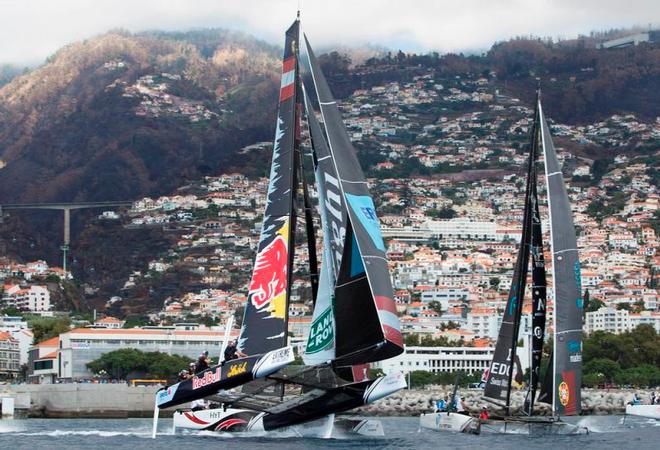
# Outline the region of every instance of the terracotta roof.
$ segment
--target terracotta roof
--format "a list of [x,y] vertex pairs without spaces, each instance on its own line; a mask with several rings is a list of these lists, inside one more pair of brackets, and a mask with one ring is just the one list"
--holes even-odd
[[38,359],[38,360],[47,359],[56,359],[58,355],[58,350],[56,350],[43,356],[39,358]]
[[57,337],[54,337],[36,344],[35,347],[59,347],[59,336],[55,336]]

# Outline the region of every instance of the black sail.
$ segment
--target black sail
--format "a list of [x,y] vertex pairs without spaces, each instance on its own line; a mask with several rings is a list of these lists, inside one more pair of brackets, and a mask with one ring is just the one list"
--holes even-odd
[[277,121],[266,206],[258,249],[253,272],[248,291],[248,298],[238,346],[241,351],[249,355],[261,353],[285,346],[287,341],[287,330],[288,308],[291,284],[291,263],[293,259],[293,234],[295,230],[295,210],[299,138],[300,104],[297,49],[299,36],[299,22],[297,19],[286,32]]
[[508,412],[514,364],[512,364],[516,359],[517,343],[519,332],[523,301],[525,293],[532,239],[533,218],[534,206],[538,210],[535,194],[535,188],[536,134],[533,130],[528,164],[522,234],[512,281],[495,350],[484,389],[484,396],[504,401]]
[[542,145],[544,154],[550,224],[553,276],[554,320],[553,379],[553,411],[560,415],[570,415],[579,414],[581,410],[582,346],[582,330],[583,302],[581,294],[581,277],[574,223],[566,187],[548,126],[539,100],[538,105],[538,119],[541,129]]
[[394,301],[386,253],[375,208],[354,149],[347,133],[339,110],[307,39],[305,39],[312,75],[324,123],[331,157],[334,163],[339,183],[340,200],[347,214],[347,219],[344,237],[344,246],[339,268],[335,293],[336,343],[336,365],[352,365],[387,359],[403,352],[403,341]]
[[531,249],[532,263],[532,335],[530,381],[527,412],[531,415],[539,381],[545,332],[547,304],[546,287],[547,287],[542,230],[538,201],[536,168],[534,168],[533,174],[532,197],[533,204],[531,238],[532,245]]

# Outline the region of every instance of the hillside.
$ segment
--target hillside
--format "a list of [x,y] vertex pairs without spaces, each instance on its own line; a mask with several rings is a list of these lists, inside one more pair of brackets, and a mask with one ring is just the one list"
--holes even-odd
[[[136,199],[174,193],[176,188],[207,175],[236,171],[264,176],[267,156],[257,153],[237,155],[237,150],[253,143],[272,139],[278,84],[279,50],[245,35],[218,30],[204,30],[184,33],[155,32],[136,34],[113,32],[64,47],[39,68],[14,78],[0,89],[0,203]],[[494,45],[489,52],[481,56],[388,54],[356,65],[350,60],[362,61],[363,53],[332,52],[319,57],[337,96],[347,98],[355,91],[395,81],[411,83],[414,77],[424,73],[448,89],[465,89],[465,83],[476,86],[483,77],[492,96],[497,90],[530,106],[539,76],[543,82],[544,103],[548,116],[563,124],[588,124],[618,114],[631,114],[650,122],[660,115],[660,45],[651,43],[621,50],[603,50],[578,42],[557,44],[535,39],[517,39]],[[145,235],[118,227],[100,227],[88,220],[99,212],[76,212],[73,216],[72,266],[80,279],[106,286],[109,294],[131,273],[169,247],[168,236],[156,229]],[[41,258],[60,264],[61,218],[53,212],[12,214],[0,227],[0,252],[26,261]],[[407,108],[419,127],[391,138],[395,143],[429,145],[443,134],[423,131],[422,126],[435,124],[440,116],[454,117],[482,107],[478,103],[449,101]],[[367,172],[374,175],[373,166],[387,159],[376,141],[355,143]],[[567,150],[590,159],[613,157],[600,146],[576,145],[574,141],[561,139]],[[411,156],[389,174],[431,173]],[[519,147],[527,137],[508,133],[510,122],[501,123],[502,135]],[[500,171],[502,165],[493,158],[471,168]]]

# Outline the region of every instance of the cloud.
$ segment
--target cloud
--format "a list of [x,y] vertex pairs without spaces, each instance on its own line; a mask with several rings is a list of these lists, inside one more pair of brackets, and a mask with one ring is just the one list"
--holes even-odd
[[[351,46],[372,44],[411,51],[464,51],[487,49],[493,42],[519,35],[532,35],[569,38],[594,30],[660,23],[660,3],[655,0],[355,0],[305,0],[303,6],[303,27],[317,47],[336,44]],[[280,43],[283,31],[294,18],[299,3],[295,0],[0,0],[0,62],[23,64],[39,62],[67,43],[87,38],[114,28],[123,28],[134,32],[152,29],[177,30],[212,27],[239,29],[276,44]]]

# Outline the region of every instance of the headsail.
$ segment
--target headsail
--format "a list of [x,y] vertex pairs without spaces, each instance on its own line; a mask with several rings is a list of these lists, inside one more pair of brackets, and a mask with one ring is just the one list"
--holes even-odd
[[307,39],[305,39],[312,75],[318,98],[327,136],[331,159],[334,163],[338,184],[339,200],[347,215],[346,228],[343,242],[344,246],[338,271],[335,295],[336,341],[336,365],[349,365],[381,360],[398,355],[403,351],[403,341],[394,301],[386,254],[374,205],[356,155],[345,128],[337,105]]
[[318,191],[321,222],[323,237],[322,263],[317,298],[315,304],[310,331],[303,359],[307,365],[314,365],[333,360],[335,356],[335,339],[336,333],[334,309],[334,292],[337,276],[337,272],[343,250],[343,242],[346,224],[346,212],[342,205],[337,178],[332,159],[322,130],[315,116],[308,97],[305,92],[305,109],[311,137],[315,176]]
[[522,232],[521,239],[512,281],[494,354],[488,373],[488,377],[484,391],[485,396],[495,399],[504,400],[508,412],[514,364],[512,364],[516,359],[516,353],[523,301],[525,293],[529,262],[532,232],[532,206],[537,203],[533,197],[534,190],[532,185],[535,181],[534,171],[536,155],[533,135],[529,159]]
[[540,101],[538,101],[538,121],[541,128],[542,147],[544,155],[550,225],[552,263],[553,271],[554,320],[553,379],[553,411],[558,414],[565,415],[579,414],[581,410],[582,334],[583,301],[581,294],[581,278],[575,230],[571,209],[562,173]]
[[300,114],[298,88],[298,61],[297,54],[299,34],[299,23],[297,19],[286,32],[279,102],[279,106],[266,206],[254,269],[248,291],[248,298],[238,346],[241,351],[249,355],[261,353],[285,346],[287,339],[287,322],[291,280],[290,266],[293,259],[295,222],[294,208],[297,182],[297,146],[299,142],[299,126]]

